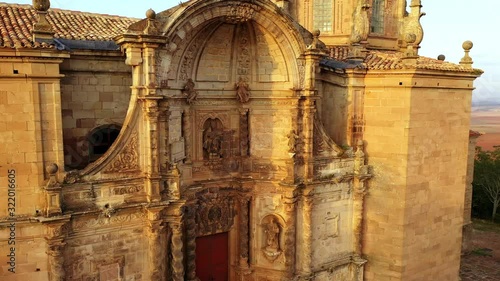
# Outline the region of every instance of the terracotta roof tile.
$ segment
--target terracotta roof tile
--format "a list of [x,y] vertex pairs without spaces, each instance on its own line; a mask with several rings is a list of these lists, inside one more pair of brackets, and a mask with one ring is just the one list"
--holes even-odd
[[[446,71],[476,73],[480,74],[482,71],[478,69],[473,69],[467,68],[461,65],[422,56],[419,56],[415,65],[405,64],[403,60],[403,53],[396,51],[368,50],[365,60],[356,67],[372,70],[381,70],[404,69],[418,69],[437,70]],[[329,59],[341,62],[348,62],[349,47],[343,46],[329,48]]]
[[[117,16],[56,9],[50,9],[48,13],[47,21],[51,24],[54,32],[54,37],[72,40],[111,41],[114,37],[127,31],[128,26],[139,20],[137,19]],[[37,20],[37,16],[35,11],[31,5],[24,5],[0,3],[0,47],[15,48],[19,47],[32,48],[50,48],[49,44],[43,43],[33,42],[32,37],[32,29],[33,25]]]

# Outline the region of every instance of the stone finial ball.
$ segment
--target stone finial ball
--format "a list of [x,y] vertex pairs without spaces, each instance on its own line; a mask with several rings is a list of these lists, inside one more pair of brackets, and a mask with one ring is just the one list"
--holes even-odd
[[155,19],[156,17],[156,12],[152,9],[151,8],[147,10],[146,13],[146,17],[149,19]]
[[444,56],[446,55],[440,54],[437,59],[441,61],[444,61],[446,57]]
[[58,168],[57,164],[53,163],[49,164],[46,168],[47,173],[49,173],[51,175],[53,175],[57,173],[58,172]]
[[48,0],[33,0],[32,3],[33,8],[37,11],[43,12],[47,11],[50,7],[50,1]]
[[357,146],[363,146],[364,145],[364,141],[360,139],[358,139],[357,142]]
[[320,36],[320,32],[321,33],[319,29],[315,29],[317,30],[314,30],[312,34],[314,34],[312,35],[316,37]]
[[472,49],[473,45],[473,42],[469,40],[465,41],[462,45],[463,49],[467,51],[470,51],[468,50]]

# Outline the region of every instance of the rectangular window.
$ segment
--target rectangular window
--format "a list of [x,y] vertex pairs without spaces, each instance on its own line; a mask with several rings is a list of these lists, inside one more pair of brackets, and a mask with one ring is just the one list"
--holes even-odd
[[313,30],[319,30],[325,34],[331,34],[333,29],[333,6],[332,4],[333,0],[315,0],[313,6]]
[[371,23],[370,31],[373,33],[383,34],[384,32],[384,16],[385,0],[373,0],[373,5]]

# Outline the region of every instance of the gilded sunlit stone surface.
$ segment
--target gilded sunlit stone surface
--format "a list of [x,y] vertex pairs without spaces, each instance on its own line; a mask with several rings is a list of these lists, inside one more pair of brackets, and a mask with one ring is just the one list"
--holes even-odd
[[[471,42],[464,43],[464,59],[458,64],[419,56],[418,52],[423,36],[420,1],[412,1],[409,10],[404,12],[404,0],[377,1],[359,0],[331,1],[336,15],[319,19],[314,1],[246,1],[192,0],[163,12],[147,11],[145,20],[60,10],[24,5],[0,4],[1,13],[20,15],[16,22],[2,17],[0,47],[0,186],[7,185],[9,170],[16,170],[16,211],[12,217],[7,207],[0,208],[0,280],[176,280],[209,280],[217,274],[226,280],[326,280],[458,280],[463,226],[470,224],[470,178],[469,120],[473,82],[482,72],[472,67]],[[204,251],[202,240],[223,237],[223,271],[214,271],[212,251]],[[11,221],[16,225],[15,274],[9,272],[9,227]],[[50,24],[47,29],[31,29],[40,19]],[[0,198],[7,198],[7,189],[0,188]],[[374,8],[384,13],[372,14]]]

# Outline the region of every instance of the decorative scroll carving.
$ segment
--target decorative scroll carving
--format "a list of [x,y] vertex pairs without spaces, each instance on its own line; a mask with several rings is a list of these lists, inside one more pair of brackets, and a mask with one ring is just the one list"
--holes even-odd
[[138,193],[144,190],[142,186],[129,186],[127,187],[117,187],[112,190],[114,196],[115,195],[122,195]]
[[265,218],[262,225],[265,238],[265,242],[262,248],[263,253],[265,258],[271,262],[274,262],[279,256],[282,252],[280,242],[280,236],[283,227],[279,224],[278,220],[275,216],[271,215]]
[[138,143],[138,136],[137,132],[134,132],[131,137],[128,144],[125,146],[123,150],[115,159],[105,171],[105,173],[124,172],[136,171],[139,170],[139,166]]
[[77,170],[73,170],[71,171],[67,172],[64,178],[63,183],[69,184],[73,184],[79,182],[81,178],[80,172]]
[[192,43],[187,50],[183,57],[182,62],[180,67],[179,80],[188,80],[192,73],[193,66],[195,59],[196,55],[202,44],[201,40],[197,38]]
[[222,150],[223,132],[224,128],[222,123],[220,119],[216,118],[209,118],[205,123],[203,127],[203,158],[206,160],[214,159],[218,159],[222,157]]
[[186,98],[186,102],[190,105],[197,99],[198,93],[195,89],[195,84],[191,78],[190,77],[187,81],[186,85],[184,87],[182,92]]
[[260,11],[261,7],[254,4],[246,3],[233,3],[235,4],[230,4],[228,8],[228,13],[225,18],[225,22],[235,24],[239,23],[246,22],[252,19],[257,12]]
[[138,219],[143,220],[144,218],[144,214],[140,212],[133,212],[135,213],[121,214],[115,215],[110,217],[110,218],[102,216],[95,218],[85,218],[79,219],[73,222],[73,229],[94,229],[98,227],[106,225],[110,225],[121,224],[133,221]]
[[299,89],[304,89],[305,85],[305,72],[306,68],[304,59],[298,59],[297,62],[298,66],[299,78]]
[[237,99],[242,103],[245,103],[249,101],[250,97],[250,90],[248,85],[246,81],[241,77],[240,77],[238,82],[235,84],[236,94]]
[[322,124],[317,115],[315,113],[314,120],[313,143],[313,155],[318,156],[337,157],[341,156],[344,152],[326,133]]
[[197,235],[200,236],[207,235],[229,231],[233,224],[235,215],[233,198],[230,196],[220,196],[216,193],[206,193],[199,198],[199,206],[196,217],[196,223],[198,226]]
[[251,67],[251,51],[249,41],[250,36],[247,25],[241,25],[239,36],[239,50],[238,57],[237,74],[245,81],[250,81]]

